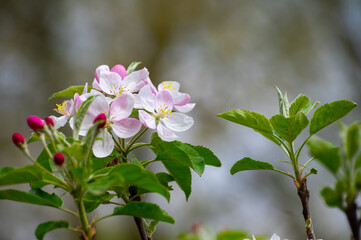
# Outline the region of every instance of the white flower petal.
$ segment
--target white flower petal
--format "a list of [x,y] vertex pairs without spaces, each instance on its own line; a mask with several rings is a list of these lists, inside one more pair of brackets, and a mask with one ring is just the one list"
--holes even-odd
[[174,101],[174,105],[182,106],[188,103],[190,99],[190,95],[189,95],[185,93],[181,93],[177,92],[177,93],[172,94]]
[[157,127],[157,131],[160,138],[164,141],[172,141],[177,139],[179,137],[176,134],[164,126],[162,125],[164,124],[159,123]]
[[144,124],[147,128],[154,129],[156,128],[156,123],[155,118],[143,110],[141,110],[137,113],[139,113],[139,120],[140,120],[142,124]]
[[137,133],[138,133],[141,128],[142,125],[140,121],[136,119],[132,118],[126,118],[119,121],[113,123],[111,126],[114,132],[118,137],[123,138],[127,138],[132,137]]
[[132,72],[130,75],[128,75],[123,79],[122,84],[127,87],[127,91],[130,92],[138,92],[146,83],[147,78],[149,77],[149,73],[147,69],[145,68],[142,69],[137,71]]
[[162,83],[158,85],[158,91],[165,90],[165,89],[173,92],[178,92],[180,87],[180,84],[176,81],[163,81]]
[[121,91],[122,90],[121,85],[121,80],[122,82],[120,75],[114,72],[101,72],[99,80],[99,85],[101,90],[110,95],[118,95]]
[[195,107],[196,103],[188,103],[188,104],[181,106],[174,106],[175,109],[180,112],[185,113],[190,112]]
[[155,97],[156,95],[152,93],[151,87],[150,85],[146,85],[140,90],[138,95],[139,97],[140,102],[144,108],[146,110],[150,112],[154,112],[155,106]]
[[59,129],[61,127],[65,126],[66,122],[67,124],[68,117],[64,115],[64,116],[57,117],[52,115],[53,116],[49,116],[52,120],[53,118],[54,124],[55,129]]
[[94,74],[95,75],[95,79],[98,83],[99,81],[99,80],[101,72],[108,72],[110,71],[109,66],[105,65],[100,65],[102,66],[97,67]]
[[270,240],[280,240],[280,237],[278,235],[274,233],[271,237]]
[[169,91],[165,90],[162,90],[156,95],[155,102],[156,111],[159,112],[160,112],[162,108],[164,110],[167,109],[168,111],[172,111],[173,107],[173,98]]
[[102,140],[96,140],[93,145],[92,149],[95,156],[99,158],[102,158],[107,156],[111,154],[114,148],[114,142],[110,133],[109,133],[105,130],[104,130],[99,133],[98,137],[102,138]]
[[194,123],[194,122],[193,118],[186,115],[182,113],[173,112],[172,115],[162,118],[161,120],[165,125],[165,126],[171,130],[179,132],[185,131],[192,127]]

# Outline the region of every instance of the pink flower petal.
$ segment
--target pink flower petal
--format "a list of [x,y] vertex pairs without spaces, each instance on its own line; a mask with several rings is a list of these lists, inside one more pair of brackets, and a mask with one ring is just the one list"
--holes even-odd
[[157,88],[156,88],[149,77],[145,80],[147,86],[148,85],[149,85],[151,89],[152,93],[156,95],[158,92]]
[[137,133],[138,133],[141,128],[142,125],[140,121],[136,119],[132,118],[126,118],[119,121],[115,122],[111,125],[112,129],[117,136],[121,138],[128,138],[133,136]]
[[155,106],[157,111],[160,111],[160,109],[164,109],[166,108],[170,111],[172,111],[173,107],[173,98],[171,94],[168,90],[161,90],[156,96],[155,102]]
[[101,74],[99,80],[99,85],[101,90],[110,95],[117,95],[122,90],[121,85],[122,78],[116,73],[114,72],[101,72]]
[[149,75],[148,69],[144,68],[143,69],[136,71],[133,72],[129,75],[124,78],[122,83],[125,88],[126,86],[127,91],[132,92],[138,92],[145,84],[146,86],[146,81]]
[[146,110],[150,112],[154,112],[155,106],[155,101],[156,95],[152,93],[151,87],[150,85],[146,85],[140,90],[138,95],[139,97],[140,103],[141,103],[143,108]]
[[102,65],[100,66],[96,69],[94,74],[95,78],[96,81],[99,82],[100,74],[100,73],[104,71],[109,72],[109,67],[106,65]]
[[161,120],[165,125],[168,128],[173,131],[180,132],[185,131],[192,127],[194,123],[194,122],[193,118],[186,115],[182,113],[173,112],[172,115],[162,118],[162,120]]
[[179,137],[176,134],[164,126],[160,123],[159,123],[157,127],[157,131],[160,138],[164,141],[172,141],[177,139]]
[[113,121],[117,121],[127,117],[130,115],[133,109],[134,105],[134,100],[132,94],[128,93],[124,93],[114,100],[110,108],[110,117]]
[[182,106],[174,106],[175,109],[180,112],[185,113],[190,112],[195,107],[196,103],[188,103]]
[[143,125],[147,127],[147,128],[154,129],[156,128],[156,123],[155,118],[143,110],[140,110],[139,113],[139,119]]
[[190,99],[190,95],[189,95],[185,93],[181,93],[177,92],[176,94],[172,94],[174,101],[174,105],[181,106],[182,106],[188,103]]
[[127,76],[127,72],[126,68],[122,65],[116,64],[118,65],[116,65],[109,71],[114,72],[115,72],[119,74],[122,79],[123,79]]
[[114,148],[114,142],[110,133],[109,133],[105,130],[104,130],[99,133],[98,137],[103,138],[100,140],[96,140],[93,145],[92,149],[95,156],[99,158],[102,158],[107,156],[111,154]]

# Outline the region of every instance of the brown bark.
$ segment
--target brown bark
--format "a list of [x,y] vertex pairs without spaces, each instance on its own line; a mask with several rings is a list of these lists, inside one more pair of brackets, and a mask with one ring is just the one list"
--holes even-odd
[[316,238],[313,227],[309,205],[309,199],[310,195],[308,190],[307,188],[307,184],[306,180],[308,179],[304,179],[304,180],[299,187],[297,192],[302,204],[303,211],[303,215],[305,222],[305,228],[307,236],[307,238],[311,240],[312,239],[316,240]]
[[345,211],[349,224],[350,227],[352,232],[353,240],[360,240],[360,223],[357,218],[357,207],[356,203],[353,202],[353,203],[349,205]]

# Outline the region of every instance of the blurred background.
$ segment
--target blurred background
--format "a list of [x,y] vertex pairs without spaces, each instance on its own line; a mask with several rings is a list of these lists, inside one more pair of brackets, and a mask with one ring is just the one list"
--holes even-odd
[[[223,163],[221,168],[208,167],[202,177],[193,174],[193,191],[187,203],[182,192],[176,186],[169,203],[154,194],[147,199],[160,205],[176,220],[176,224],[160,224],[153,239],[173,240],[182,232],[188,231],[194,223],[203,223],[216,231],[228,228],[245,230],[255,234],[277,234],[284,238],[295,240],[305,239],[301,206],[293,183],[285,176],[266,171],[244,172],[231,176],[228,171],[236,161],[246,156],[263,161],[268,161],[282,169],[289,170],[289,165],[279,162],[286,157],[278,147],[252,130],[218,118],[215,114],[237,108],[260,112],[270,117],[278,112],[277,95],[273,85],[288,93],[290,100],[302,93],[323,103],[346,99],[361,103],[361,0],[320,0],[316,1],[276,0],[272,1],[250,0],[195,0],[71,1],[14,1],[0,0],[0,167],[11,165],[20,166],[29,164],[23,155],[11,143],[11,135],[18,131],[28,136],[29,132],[25,120],[29,115],[47,116],[54,113],[53,109],[60,99],[47,101],[50,95],[71,85],[82,85],[93,81],[95,68],[103,64],[111,66],[118,64],[128,65],[133,61],[141,61],[149,70],[151,79],[156,85],[163,81],[177,81],[181,83],[181,91],[189,93],[197,104],[191,115],[195,120],[195,126],[181,136],[182,141],[203,145],[213,150]],[[49,220],[73,219],[55,209],[5,201],[0,201],[0,239],[9,240],[35,239],[34,230],[39,223]],[[311,210],[317,237],[329,240],[348,239],[350,233],[345,217],[339,210],[326,207],[319,193],[324,185],[333,185],[333,177],[314,161],[313,166],[319,168],[319,174],[310,176]],[[98,224],[98,239],[138,239],[135,225],[131,217],[114,217]],[[338,145],[337,123],[320,132],[321,136]],[[77,235],[64,230],[57,230],[46,235],[46,239],[77,239]],[[360,106],[342,120],[348,124],[361,117]],[[111,208],[100,208],[99,214],[109,213]],[[39,153],[40,147],[33,143],[32,152]],[[309,158],[306,147],[302,160]],[[66,201],[66,206],[72,207],[71,201]]]

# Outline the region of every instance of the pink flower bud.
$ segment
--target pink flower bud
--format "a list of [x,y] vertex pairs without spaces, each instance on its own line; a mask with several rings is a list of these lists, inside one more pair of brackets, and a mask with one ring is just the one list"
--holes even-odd
[[116,165],[119,163],[119,159],[118,158],[114,158],[112,161],[113,164]]
[[58,166],[62,166],[64,164],[65,160],[65,156],[61,153],[56,153],[55,155],[54,153],[53,159],[54,163]]
[[23,145],[25,143],[25,139],[23,135],[19,133],[14,133],[12,137],[12,140],[15,145],[19,147]]
[[48,117],[44,118],[45,123],[49,126],[54,126],[54,122],[52,118]]
[[31,116],[27,118],[27,122],[30,128],[34,131],[42,130],[44,126],[44,121],[40,118],[36,116]]
[[127,71],[123,65],[120,65],[118,64],[116,65],[109,71],[114,72],[115,72],[119,74],[123,80],[127,75]]
[[98,123],[96,122],[100,121],[102,122],[98,125],[98,129],[104,128],[106,124],[106,120],[107,118],[105,114],[104,113],[100,113],[94,120],[93,123]]

